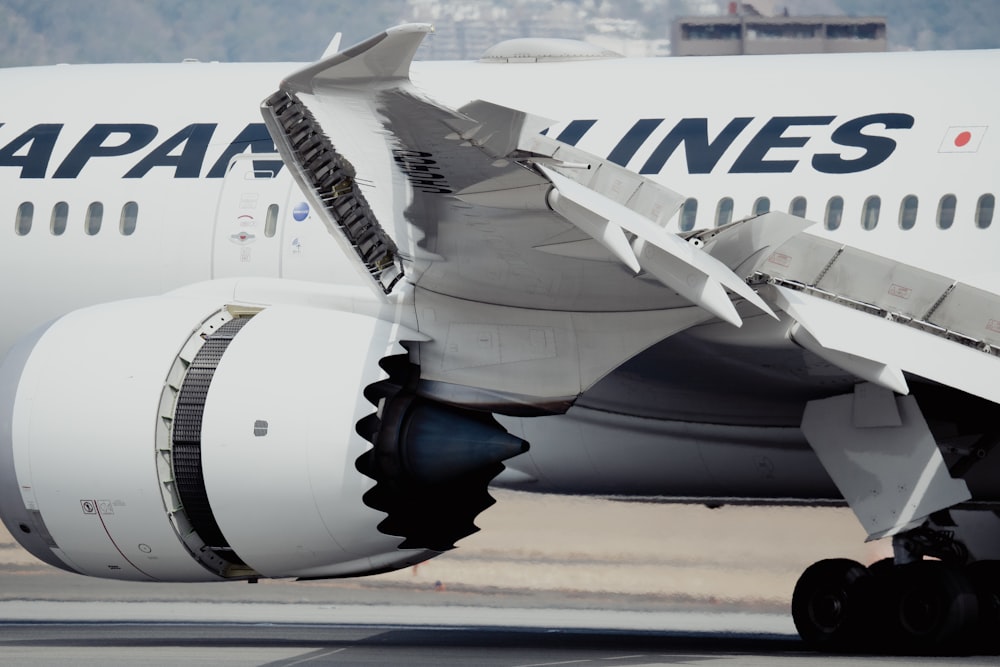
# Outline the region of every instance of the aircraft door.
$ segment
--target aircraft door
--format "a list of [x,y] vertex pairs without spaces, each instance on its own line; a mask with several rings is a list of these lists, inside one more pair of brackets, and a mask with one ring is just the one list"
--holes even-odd
[[234,157],[224,179],[217,210],[213,243],[212,278],[247,276],[279,277],[281,273],[281,248],[289,194],[293,181],[285,168],[275,173],[271,167],[281,159],[277,154],[243,154]]

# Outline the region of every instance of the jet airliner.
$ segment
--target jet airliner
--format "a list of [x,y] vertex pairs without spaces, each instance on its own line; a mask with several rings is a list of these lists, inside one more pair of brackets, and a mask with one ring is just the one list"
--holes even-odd
[[408,567],[454,547],[491,503],[488,486],[708,503],[797,504],[844,502],[871,538],[892,540],[894,558],[870,566],[832,556],[803,572],[790,602],[801,637],[820,650],[872,647],[890,651],[966,650],[975,637],[995,635],[1000,618],[1000,485],[997,468],[1000,331],[996,224],[998,99],[987,77],[997,52],[912,53],[630,60],[585,44],[562,40],[515,40],[499,44],[474,63],[411,62],[429,26],[410,23],[310,64],[65,65],[0,71],[7,95],[0,109],[0,295],[5,311],[0,337],[0,516],[21,545],[45,563],[85,575],[152,582],[351,577]]

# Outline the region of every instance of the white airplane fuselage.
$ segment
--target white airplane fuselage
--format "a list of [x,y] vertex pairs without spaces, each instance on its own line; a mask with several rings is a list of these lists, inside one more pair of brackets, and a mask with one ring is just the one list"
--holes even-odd
[[1000,63],[1000,51],[633,60],[620,58],[546,59],[564,42],[533,42],[542,62],[410,63],[430,25],[396,27],[317,63],[61,66],[0,70],[0,307],[0,518],[25,549],[52,566],[93,576],[144,581],[205,581],[362,576],[408,567],[454,547],[491,503],[489,483],[550,492],[603,494],[715,503],[847,502],[870,539],[893,537],[894,561],[870,568],[844,559],[822,560],[805,570],[792,597],[792,616],[803,639],[819,649],[937,651],[995,635],[1000,556],[996,367],[1000,338],[997,196],[1000,95],[987,77]]
[[[995,126],[1000,127],[998,93],[982,81],[1000,51],[697,59],[623,59],[543,63],[414,63],[412,80],[431,97],[455,109],[478,98],[554,120],[548,135],[619,163],[698,201],[694,229],[708,228],[764,210],[790,211],[817,222],[808,232],[989,290],[998,285],[997,235],[991,207],[999,177]],[[5,70],[0,75],[7,95],[0,111],[0,251],[1,353],[40,324],[86,305],[159,293],[202,281],[251,275],[363,288],[364,283],[315,215],[302,213],[304,197],[285,168],[275,160],[257,108],[295,64],[186,63],[173,65],[61,66]],[[579,401],[576,421],[507,422],[532,434],[537,462],[529,467],[536,489],[695,494],[704,480],[704,495],[836,497],[836,492],[796,429],[806,399],[849,388],[852,376],[809,357],[787,340],[787,323],[755,317],[740,332],[723,323],[698,326],[641,357],[648,363],[612,374]],[[563,442],[584,423],[606,422],[633,432],[642,455],[613,475],[600,429],[589,429],[596,469],[565,478],[538,473],[544,441]],[[707,441],[747,446],[754,453],[745,478],[727,486],[701,456],[693,469],[663,443],[690,444],[694,459]],[[783,485],[757,484],[787,453],[790,473]],[[824,226],[832,198],[841,198],[842,212],[836,230]],[[904,198],[916,196],[916,215],[903,224]],[[880,198],[877,220],[863,210],[872,196]],[[728,454],[712,448],[722,471]],[[670,231],[681,231],[679,215],[670,221]],[[703,364],[691,362],[695,352],[708,356]]]

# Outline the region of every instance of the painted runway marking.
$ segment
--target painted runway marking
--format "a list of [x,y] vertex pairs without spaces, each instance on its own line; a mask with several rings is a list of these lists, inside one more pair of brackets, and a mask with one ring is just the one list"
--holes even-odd
[[297,659],[268,663],[273,667],[291,667],[302,664],[325,658],[347,650],[344,647],[336,649],[320,649],[304,654]]

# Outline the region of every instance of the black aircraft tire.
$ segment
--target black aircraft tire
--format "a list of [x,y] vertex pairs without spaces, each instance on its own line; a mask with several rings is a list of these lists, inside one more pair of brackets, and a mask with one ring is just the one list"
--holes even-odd
[[806,569],[796,584],[792,600],[792,612],[793,620],[801,638],[812,648],[823,651],[843,651],[857,648],[864,639],[866,599],[864,582],[869,576],[867,569],[857,562],[846,559],[827,559],[815,563]]
[[937,653],[953,651],[960,647],[960,641],[968,638],[968,633],[975,628],[978,616],[979,601],[970,580],[961,569],[939,561],[919,561],[897,567],[894,573],[890,596],[894,639],[893,644],[897,651],[909,653]]
[[976,593],[979,605],[979,615],[975,630],[975,640],[980,648],[989,652],[997,651],[1000,647],[1000,561],[988,560],[975,562],[966,567],[966,573]]

